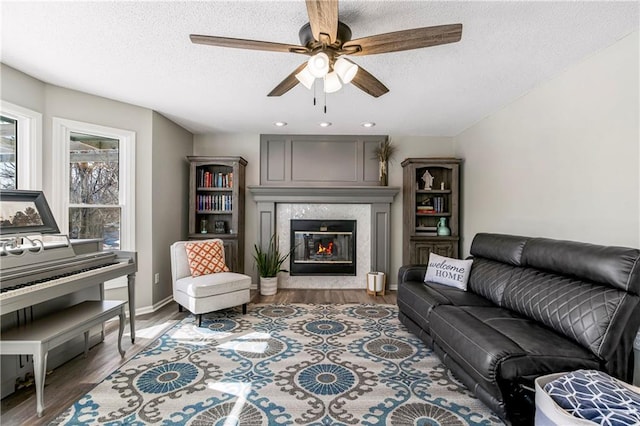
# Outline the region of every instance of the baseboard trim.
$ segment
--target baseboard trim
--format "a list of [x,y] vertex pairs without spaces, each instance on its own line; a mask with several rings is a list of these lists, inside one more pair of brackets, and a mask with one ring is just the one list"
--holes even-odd
[[173,296],[171,295],[169,296],[168,296],[164,299],[150,306],[140,307],[141,308],[136,308],[135,313],[136,316],[153,313],[154,312],[168,304],[172,302],[173,300]]

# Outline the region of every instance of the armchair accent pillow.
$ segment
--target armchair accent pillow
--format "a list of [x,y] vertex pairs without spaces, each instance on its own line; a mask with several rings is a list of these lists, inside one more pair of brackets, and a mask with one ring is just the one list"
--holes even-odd
[[216,241],[192,242],[185,243],[185,248],[190,269],[191,275],[193,277],[222,272],[230,272],[229,268],[225,264],[223,243],[219,240]]
[[434,253],[429,253],[429,260],[425,277],[424,282],[432,282],[454,287],[466,291],[471,267],[473,260],[462,260],[450,258],[438,255]]

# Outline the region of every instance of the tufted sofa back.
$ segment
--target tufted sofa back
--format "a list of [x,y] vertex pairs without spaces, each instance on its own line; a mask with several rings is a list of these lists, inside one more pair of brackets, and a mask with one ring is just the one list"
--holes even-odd
[[477,234],[472,244],[471,253],[474,258],[469,284],[470,290],[490,299],[498,305],[544,324],[588,349],[603,360],[603,367],[616,376],[623,377],[628,373],[628,365],[634,337],[640,323],[640,251],[632,248],[612,247],[542,238],[532,238],[494,234]]

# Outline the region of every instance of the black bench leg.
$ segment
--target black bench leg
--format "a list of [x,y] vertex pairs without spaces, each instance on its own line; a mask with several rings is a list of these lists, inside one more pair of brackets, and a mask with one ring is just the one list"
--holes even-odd
[[202,318],[202,314],[198,314],[197,317],[198,325],[196,326],[201,327]]
[[243,315],[246,315],[247,311],[247,305],[246,303],[242,305],[242,311]]

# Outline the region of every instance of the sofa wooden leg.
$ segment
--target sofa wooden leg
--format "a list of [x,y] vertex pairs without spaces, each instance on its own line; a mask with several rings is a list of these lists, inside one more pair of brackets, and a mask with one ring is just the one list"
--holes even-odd
[[243,315],[246,315],[247,311],[247,305],[246,303],[242,305],[242,311]]
[[178,304],[178,310],[179,312],[183,312],[184,309],[182,305]]
[[197,319],[198,325],[196,326],[201,327],[202,319],[202,314],[197,314]]

